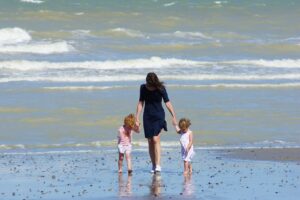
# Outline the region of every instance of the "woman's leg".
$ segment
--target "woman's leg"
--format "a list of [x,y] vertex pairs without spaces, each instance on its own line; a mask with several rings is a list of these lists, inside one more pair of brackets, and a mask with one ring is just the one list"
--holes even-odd
[[154,149],[154,145],[153,138],[148,138],[148,145],[149,153],[151,160],[152,164],[152,168],[155,169],[155,158]]
[[153,137],[154,147],[154,156],[155,164],[156,166],[160,166],[161,154],[161,147],[160,138],[160,134],[157,134],[159,135]]

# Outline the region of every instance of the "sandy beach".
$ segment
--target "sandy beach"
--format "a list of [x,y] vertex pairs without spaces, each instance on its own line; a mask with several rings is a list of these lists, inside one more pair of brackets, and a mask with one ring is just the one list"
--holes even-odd
[[[168,199],[249,200],[300,200],[300,41],[300,0],[276,0],[204,0],[174,1],[166,0],[0,0],[0,178],[0,200],[57,200]],[[124,117],[130,113],[135,113],[140,93],[140,85],[145,83],[148,72],[155,72],[164,83],[178,119],[185,117],[190,119],[196,156],[193,161],[194,173],[190,176],[183,176],[183,165],[180,155],[179,137],[172,125],[170,115],[165,107],[168,131],[161,134],[162,148],[162,171],[160,175],[151,175],[147,141],[144,137],[144,130],[133,136],[133,175],[118,174],[117,167],[118,155],[116,145],[118,127],[122,126]]]
[[[211,199],[285,199],[296,200],[299,196],[300,166],[299,149],[235,150],[206,150],[200,149],[196,150],[197,154],[193,163],[194,171],[191,176],[183,176],[179,151],[175,149],[163,149],[163,170],[160,175],[154,175],[149,172],[150,167],[147,152],[141,149],[136,149],[133,153],[133,162],[134,172],[131,177],[125,173],[118,175],[117,170],[117,153],[115,149],[108,148],[104,149],[81,150],[20,153],[2,153],[0,167],[0,199],[92,199]],[[253,151],[260,156],[253,157]],[[286,159],[288,157],[294,159]]]

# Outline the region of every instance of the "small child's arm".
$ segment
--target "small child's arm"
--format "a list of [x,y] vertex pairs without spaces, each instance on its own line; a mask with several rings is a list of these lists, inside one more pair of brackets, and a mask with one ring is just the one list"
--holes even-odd
[[174,126],[177,133],[179,134],[180,133],[180,129],[178,125],[177,124]]
[[139,126],[135,125],[132,130],[137,133],[140,133],[140,123]]

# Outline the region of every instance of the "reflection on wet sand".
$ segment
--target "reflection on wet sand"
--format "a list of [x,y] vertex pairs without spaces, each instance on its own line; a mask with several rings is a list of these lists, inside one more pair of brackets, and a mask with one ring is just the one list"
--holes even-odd
[[122,197],[127,196],[127,197],[132,195],[132,176],[130,175],[127,176],[127,178],[126,182],[124,182],[123,175],[122,173],[119,173],[118,184],[119,182],[119,196]]
[[153,174],[151,186],[150,184],[150,192],[152,196],[159,196],[161,192],[162,184],[162,180],[160,174]]
[[195,190],[192,179],[192,175],[188,174],[190,175],[186,175],[184,176],[183,189],[182,195],[186,196],[190,196],[193,195]]

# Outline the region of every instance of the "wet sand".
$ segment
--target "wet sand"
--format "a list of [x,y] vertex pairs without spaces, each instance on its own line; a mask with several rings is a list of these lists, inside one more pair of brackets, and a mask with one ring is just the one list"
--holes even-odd
[[[264,158],[275,154],[282,158],[290,157],[291,152],[297,153],[300,149],[281,149],[257,150],[254,158],[252,150],[217,150],[196,150],[196,155],[193,163],[194,173],[190,176],[183,176],[182,172],[183,168],[179,150],[165,149],[162,156],[163,171],[159,175],[154,175],[149,172],[151,168],[147,151],[135,149],[132,154],[134,171],[132,176],[128,176],[124,162],[123,174],[117,174],[117,153],[115,149],[105,148],[86,151],[63,151],[20,153],[15,154],[9,153],[1,153],[0,172],[0,199],[48,199],[66,200],[75,199],[87,199],[91,200],[102,199],[227,199],[287,199],[296,200],[300,195],[299,187],[300,179],[300,160],[295,158],[291,162],[286,159],[257,159],[257,154],[264,154]],[[245,159],[247,155],[249,159]]]
[[223,149],[222,153],[224,153],[229,157],[232,158],[242,159],[255,160],[260,160],[279,161],[283,161],[281,162],[288,161],[292,161],[299,162],[300,160],[300,148],[257,148],[255,149],[235,149],[224,151]]

